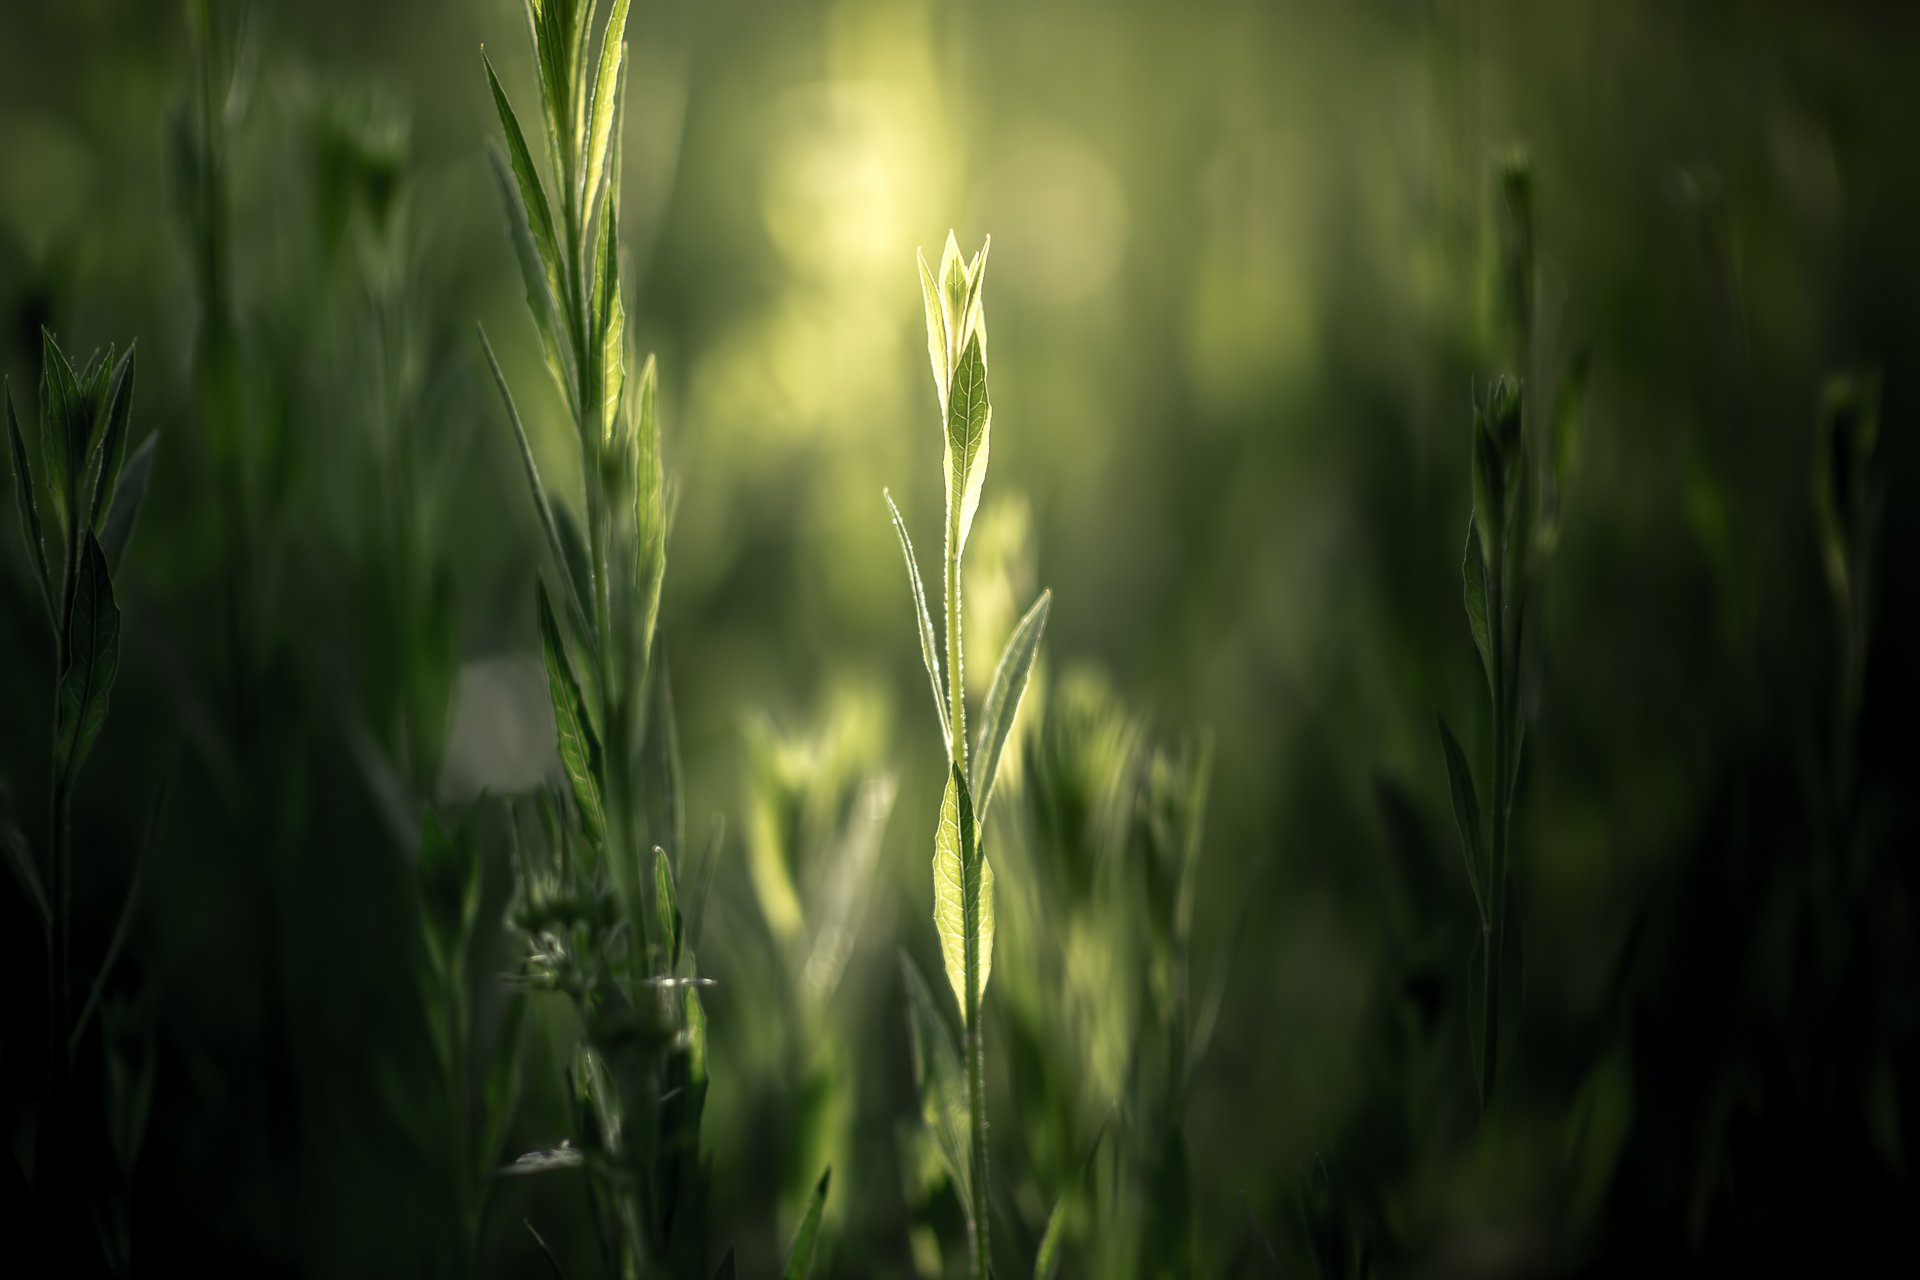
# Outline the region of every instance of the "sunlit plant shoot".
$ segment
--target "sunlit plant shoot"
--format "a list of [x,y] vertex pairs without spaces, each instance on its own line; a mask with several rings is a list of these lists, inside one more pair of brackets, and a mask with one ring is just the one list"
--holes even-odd
[[962,631],[962,564],[964,548],[980,499],[989,453],[992,412],[988,394],[983,284],[990,240],[967,262],[950,232],[937,274],[919,259],[930,361],[941,414],[945,495],[944,558],[945,660],[943,664],[911,540],[890,495],[887,499],[908,569],[925,663],[947,752],[947,777],[936,830],[933,863],[935,918],[946,975],[959,1007],[963,1026],[966,1129],[957,1135],[928,1108],[936,1145],[962,1195],[969,1221],[972,1275],[981,1280],[989,1275],[990,1182],[988,1153],[982,1001],[991,967],[994,934],[993,873],[981,840],[1000,759],[1034,663],[1050,606],[1050,592],[1044,591],[1014,628],[996,668],[970,755],[967,732]]

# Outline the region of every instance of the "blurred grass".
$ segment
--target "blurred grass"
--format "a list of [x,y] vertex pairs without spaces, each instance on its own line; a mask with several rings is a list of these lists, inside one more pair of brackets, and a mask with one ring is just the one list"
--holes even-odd
[[[1809,778],[1826,752],[1834,651],[1806,484],[1822,382],[1841,366],[1881,370],[1888,503],[1861,738],[1863,844],[1912,847],[1915,612],[1900,570],[1913,546],[1914,211],[1915,16],[1898,5],[1421,4],[737,3],[636,7],[626,157],[629,329],[659,357],[677,514],[661,633],[674,673],[696,840],[714,812],[730,818],[702,957],[713,970],[715,1223],[746,1264],[776,1265],[826,1150],[836,1150],[826,1240],[835,1273],[895,1273],[910,1265],[894,1128],[913,1116],[896,945],[922,947],[938,759],[882,484],[918,529],[937,505],[912,249],[993,233],[997,458],[987,498],[1027,514],[1010,600],[1053,587],[1048,679],[1083,670],[1159,732],[1207,726],[1217,742],[1195,928],[1204,983],[1249,895],[1256,901],[1188,1117],[1200,1270],[1239,1271],[1259,1256],[1252,1220],[1299,1266],[1313,1250],[1297,1193],[1320,1159],[1380,1260],[1419,1272],[1560,1271],[1688,1247],[1725,1261],[1803,1230],[1785,1211],[1804,1166],[1831,1170],[1813,1204],[1856,1224],[1911,1195],[1912,868],[1873,860],[1848,891],[1825,884]],[[348,724],[385,728],[416,681],[392,640],[390,558],[379,541],[373,354],[407,342],[422,376],[397,429],[430,446],[441,505],[424,547],[450,565],[459,684],[448,747],[465,793],[550,771],[544,711],[513,690],[536,643],[524,591],[541,545],[470,331],[488,324],[550,475],[571,470],[566,416],[540,379],[484,156],[494,126],[473,51],[483,40],[516,96],[533,88],[517,5],[255,5],[253,95],[233,140],[233,261],[251,448],[278,479],[253,540],[261,593],[236,652],[220,604],[227,558],[193,373],[200,310],[166,163],[166,122],[192,83],[178,8],[91,0],[0,14],[0,360],[26,413],[43,323],[72,348],[139,336],[138,426],[167,433],[141,535],[128,560],[126,665],[80,820],[105,914],[164,758],[184,760],[131,951],[162,1051],[161,1104],[136,1188],[136,1255],[322,1275],[444,1271],[444,1205],[392,1112],[431,1080],[411,992],[411,855],[371,791]],[[1547,345],[1594,351],[1587,424],[1546,622],[1549,665],[1517,821],[1529,953],[1521,1083],[1514,1107],[1476,1129],[1461,1010],[1468,910],[1430,716],[1483,702],[1457,594],[1472,386],[1492,368],[1491,167],[1515,143],[1535,161]],[[900,781],[846,974],[819,1015],[781,1014],[781,959],[748,867],[758,725],[829,723],[859,705],[860,760]],[[0,768],[34,827],[48,693],[17,545],[0,577]],[[340,221],[367,173],[327,124],[366,111],[395,130],[405,325],[376,335],[367,307],[390,266]],[[997,1161],[1065,1179],[1084,1153],[1043,1126],[1070,1104],[995,1076]],[[565,1251],[587,1228],[549,1179],[496,1207],[488,1256],[504,1274],[536,1263],[522,1215]],[[1583,1098],[1626,1105],[1618,1151],[1588,1167],[1567,1153]],[[514,1140],[551,1141],[561,1104],[531,1088]],[[1054,943],[1049,903],[1007,953]],[[16,975],[41,964],[22,929],[4,952]],[[1615,973],[1636,920],[1646,921],[1623,997]]]

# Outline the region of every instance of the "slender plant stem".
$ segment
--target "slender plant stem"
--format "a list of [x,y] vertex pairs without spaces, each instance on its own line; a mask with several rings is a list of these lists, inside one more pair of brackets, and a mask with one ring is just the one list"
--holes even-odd
[[[970,1220],[972,1272],[976,1280],[987,1280],[989,1273],[989,1179],[979,943],[978,930],[970,927],[965,932],[963,955],[965,1047],[973,1190]],[[968,769],[961,621],[961,531],[962,503],[956,494],[948,518],[946,567],[947,639],[952,764],[964,781]],[[977,903],[981,876],[980,832],[974,830],[972,867],[963,867],[963,883],[972,886]]]

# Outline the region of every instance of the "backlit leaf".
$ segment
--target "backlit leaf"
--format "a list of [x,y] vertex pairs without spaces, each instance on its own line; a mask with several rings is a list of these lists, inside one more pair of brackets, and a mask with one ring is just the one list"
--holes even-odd
[[974,793],[980,797],[977,813],[979,825],[983,828],[995,785],[1000,758],[1027,685],[1050,610],[1051,592],[1044,590],[1013,630],[1001,655],[983,708],[974,755],[970,761]]

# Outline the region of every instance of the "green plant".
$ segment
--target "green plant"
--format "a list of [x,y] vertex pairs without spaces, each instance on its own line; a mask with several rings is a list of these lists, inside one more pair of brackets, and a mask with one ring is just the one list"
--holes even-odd
[[887,500],[908,568],[923,654],[948,755],[947,778],[936,831],[933,865],[936,922],[948,981],[960,1009],[963,1029],[967,1126],[964,1144],[942,1123],[936,1136],[968,1211],[973,1275],[982,1280],[989,1274],[990,1175],[988,1158],[982,999],[990,972],[994,932],[993,871],[980,841],[1001,755],[1031,672],[1050,607],[1050,592],[1043,592],[1010,635],[984,704],[978,739],[968,754],[962,630],[962,557],[980,499],[989,453],[992,411],[988,393],[983,284],[990,240],[967,262],[950,232],[937,275],[919,258],[930,360],[941,413],[945,488],[945,662],[943,668],[915,556],[904,524],[889,495]]
[[[74,1094],[80,1052],[127,938],[153,823],[152,819],[113,931],[82,1001],[75,962],[73,797],[84,765],[103,727],[120,664],[121,615],[112,586],[149,481],[158,435],[152,435],[129,455],[135,351],[97,353],[76,371],[50,332],[43,330],[39,449],[42,482],[36,479],[9,385],[5,389],[9,443],[22,535],[53,643],[53,701],[48,818],[44,851],[37,860],[12,815],[0,812],[0,846],[44,933],[47,960],[46,1071],[36,1127],[22,1142],[36,1193],[54,1210],[55,1232],[83,1234],[90,1214],[106,1261],[118,1272],[130,1265],[125,1185],[143,1137],[152,1084],[152,1058],[130,1063],[109,1043],[105,1060],[106,1115],[90,1116]],[[102,1124],[118,1180],[93,1166],[94,1122]],[[58,539],[50,556],[47,522]]]
[[1473,502],[1461,568],[1464,608],[1490,696],[1492,748],[1485,819],[1465,751],[1443,716],[1437,719],[1453,807],[1481,929],[1469,966],[1468,1008],[1474,1066],[1482,1107],[1490,1102],[1517,1033],[1524,978],[1523,945],[1514,876],[1512,822],[1526,728],[1537,712],[1542,661],[1539,633],[1546,572],[1561,532],[1561,494],[1571,466],[1585,377],[1583,356],[1559,381],[1559,398],[1549,431],[1529,422],[1528,387],[1544,381],[1535,316],[1536,270],[1531,168],[1523,157],[1505,162],[1498,175],[1503,360],[1518,376],[1498,376],[1474,405],[1471,468]]

